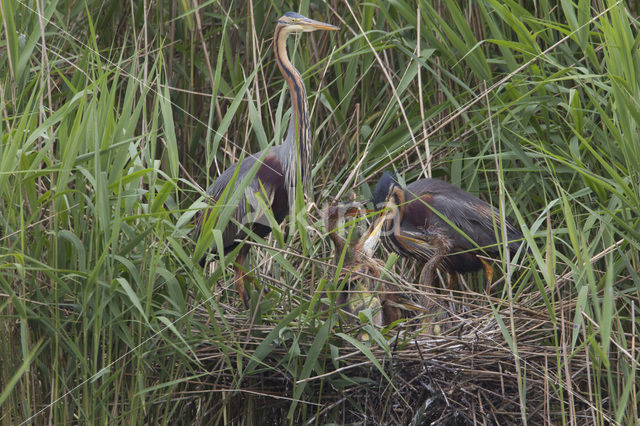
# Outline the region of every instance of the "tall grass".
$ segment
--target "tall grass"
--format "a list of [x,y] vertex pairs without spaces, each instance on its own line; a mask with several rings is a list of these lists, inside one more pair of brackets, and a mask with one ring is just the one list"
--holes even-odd
[[[444,398],[465,401],[468,389],[449,396],[411,382],[407,365],[433,373],[448,362],[446,351],[426,360],[410,333],[399,335],[404,324],[378,331],[363,312],[360,326],[345,325],[335,307],[321,308],[337,284],[339,272],[329,264],[333,255],[317,209],[299,199],[298,212],[306,226],[284,227],[267,241],[252,238],[251,268],[259,291],[251,292],[256,314],[248,317],[234,297],[230,253],[211,274],[204,273],[192,254],[204,251],[193,239],[193,216],[204,206],[203,191],[219,173],[238,159],[281,140],[291,102],[273,59],[271,40],[275,19],[293,6],[277,2],[97,2],[4,0],[1,5],[3,31],[0,40],[0,319],[0,420],[3,424],[40,423],[344,422],[365,421],[412,423],[438,420]],[[500,391],[520,408],[504,418],[484,406],[480,411],[496,421],[638,424],[638,395],[640,199],[640,64],[637,2],[539,1],[373,2],[301,2],[298,12],[342,26],[339,34],[302,35],[288,46],[310,94],[314,146],[313,199],[317,207],[352,190],[365,199],[382,169],[397,169],[408,182],[425,175],[442,178],[500,207],[522,228],[529,251],[512,260],[520,267],[497,263],[504,277],[489,298],[463,294],[495,327],[494,343],[512,357],[500,367],[516,384]],[[378,256],[407,281],[416,278],[413,265],[379,250]],[[459,417],[440,417],[442,422],[472,421],[459,410]],[[481,293],[480,278],[470,277],[468,287]],[[534,316],[542,325],[527,329],[521,325]],[[487,361],[479,355],[464,362],[477,366]],[[228,219],[232,207],[225,205],[216,213]],[[219,224],[206,243],[219,241]],[[356,338],[364,329],[370,340]]]

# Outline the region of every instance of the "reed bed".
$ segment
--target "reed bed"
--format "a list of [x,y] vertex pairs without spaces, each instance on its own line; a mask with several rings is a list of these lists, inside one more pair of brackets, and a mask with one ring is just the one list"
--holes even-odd
[[[638,400],[640,264],[640,78],[638,1],[621,1],[347,1],[153,2],[3,0],[0,5],[0,424],[323,424],[327,423],[472,424],[639,424]],[[396,170],[406,183],[425,176],[439,177],[495,205],[523,231],[525,249],[512,259],[494,259],[497,282],[488,290],[480,274],[470,275],[451,293],[440,290],[440,280],[426,291],[443,311],[439,333],[420,332],[423,313],[409,309],[400,322],[378,328],[369,308],[349,317],[334,304],[343,272],[330,243],[319,212],[333,200],[367,199],[383,170]],[[271,43],[275,20],[290,9],[341,26],[340,32],[296,37],[287,48],[309,91],[313,145],[312,193],[297,202],[295,218],[274,229],[269,239],[249,238],[252,312],[244,311],[233,290],[232,253],[205,271],[196,262],[206,248],[194,241],[194,217],[205,205],[205,190],[220,172],[242,157],[281,141],[288,122],[290,100],[273,58]],[[382,279],[407,300],[414,300],[419,266],[378,248],[374,256],[384,264]],[[227,204],[219,213],[228,216],[234,206]]]

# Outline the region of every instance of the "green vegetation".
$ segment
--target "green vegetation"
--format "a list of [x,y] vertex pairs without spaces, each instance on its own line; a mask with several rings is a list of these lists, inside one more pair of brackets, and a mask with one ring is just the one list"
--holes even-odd
[[[0,424],[242,423],[413,422],[469,423],[473,421],[636,424],[640,421],[638,371],[640,359],[640,63],[637,1],[396,1],[286,3],[256,0],[252,2],[137,2],[2,0],[0,53]],[[521,227],[530,250],[514,260],[519,266],[496,262],[499,278],[490,298],[482,293],[481,275],[466,278],[471,289],[452,296],[461,307],[458,330],[436,339],[415,340],[403,323],[384,331],[374,328],[363,311],[360,325],[341,322],[335,306],[322,311],[322,291],[333,287],[339,272],[327,264],[334,257],[318,210],[309,206],[305,227],[285,225],[251,253],[252,272],[263,292],[251,291],[258,314],[248,319],[233,291],[233,270],[221,267],[206,275],[194,259],[193,217],[203,205],[203,191],[231,162],[281,139],[289,113],[289,96],[273,59],[271,39],[276,18],[289,9],[342,27],[340,33],[316,33],[295,38],[288,46],[309,90],[314,141],[313,200],[318,207],[352,190],[365,199],[383,169],[398,169],[408,182],[430,172],[500,207]],[[416,278],[414,265],[388,256],[381,247],[377,253],[405,282]],[[312,203],[298,200],[301,212]],[[229,205],[218,213],[229,216]]]

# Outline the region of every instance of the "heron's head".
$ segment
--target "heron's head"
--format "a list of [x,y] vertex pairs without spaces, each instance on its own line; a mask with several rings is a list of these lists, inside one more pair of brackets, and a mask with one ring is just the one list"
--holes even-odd
[[395,199],[403,192],[394,173],[384,172],[384,173],[378,182],[372,194],[372,202],[375,209],[380,209],[385,207],[388,201],[390,201],[397,205],[401,204],[404,200]]
[[314,20],[301,15],[295,12],[286,12],[283,16],[278,19],[278,25],[282,26],[287,33],[294,32],[312,32],[318,30],[326,30],[335,31],[340,29],[333,25]]
[[363,216],[369,213],[362,202],[339,203],[333,202],[324,212],[325,225],[329,231],[336,229],[340,220],[350,221],[357,217]]
[[385,172],[377,184],[372,195],[372,202],[375,210],[367,210],[367,212],[381,212],[377,218],[365,234],[360,240],[363,253],[371,257],[379,241],[385,223],[392,219],[398,212],[398,207],[404,204],[404,191],[398,182],[396,176],[390,172]]

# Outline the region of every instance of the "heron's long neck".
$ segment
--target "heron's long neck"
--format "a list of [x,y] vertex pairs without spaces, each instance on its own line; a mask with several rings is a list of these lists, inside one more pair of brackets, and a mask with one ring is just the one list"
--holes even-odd
[[295,188],[296,178],[296,169],[299,164],[303,186],[303,190],[309,194],[311,167],[311,142],[308,105],[306,92],[303,80],[290,61],[287,53],[286,42],[289,33],[284,26],[278,25],[275,30],[274,47],[277,64],[287,83],[291,95],[293,115],[296,131],[295,137],[285,138],[285,143],[291,146],[283,146],[283,151],[291,157],[287,159],[288,167],[285,178],[289,188]]
[[[347,242],[338,232],[338,222],[340,214],[340,210],[334,206],[330,206],[327,212],[326,221],[326,227],[330,238],[333,242],[335,247],[335,252],[336,256],[335,259],[337,264]],[[350,261],[350,253],[348,249],[345,255],[345,261]]]
[[404,217],[405,203],[404,193],[398,190],[397,195],[392,195],[385,205],[391,210],[387,214],[385,228],[385,235],[389,235],[389,233],[393,233],[397,238],[401,233],[401,226],[402,218]]
[[400,225],[401,225],[400,214],[400,209],[396,206],[393,211],[391,221],[391,227],[393,228],[393,232],[396,236],[401,234],[401,230]]

